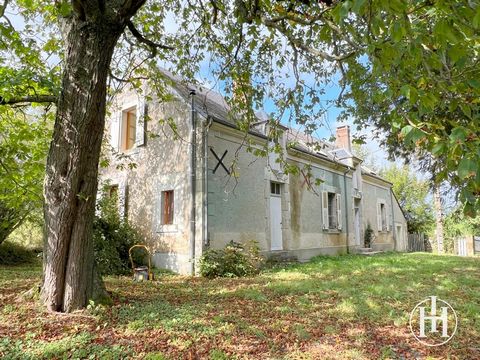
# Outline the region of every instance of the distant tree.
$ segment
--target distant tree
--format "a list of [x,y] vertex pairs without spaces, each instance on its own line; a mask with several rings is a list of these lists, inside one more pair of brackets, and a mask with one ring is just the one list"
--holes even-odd
[[444,221],[444,251],[448,253],[453,253],[454,249],[454,240],[458,237],[466,235],[480,235],[480,216],[473,217],[465,216],[460,206],[445,216]]
[[41,215],[43,202],[42,189],[45,170],[45,162],[51,135],[52,118],[50,113],[39,115],[26,115],[12,109],[0,108],[0,244],[4,241],[8,236],[26,220],[41,222]]
[[393,191],[401,206],[406,215],[409,232],[427,233],[431,231],[434,224],[434,218],[431,201],[429,195],[429,184],[424,180],[419,179],[408,165],[399,166],[393,163],[380,171],[381,176],[387,180],[393,183]]
[[375,172],[379,172],[381,168],[379,159],[375,156],[371,150],[367,148],[365,144],[354,143],[353,142],[352,147],[353,154],[361,159],[362,159],[362,164],[369,168],[370,169]]

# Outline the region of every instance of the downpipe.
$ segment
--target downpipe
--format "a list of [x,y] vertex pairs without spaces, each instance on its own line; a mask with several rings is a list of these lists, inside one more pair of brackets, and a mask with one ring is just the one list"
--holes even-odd
[[190,90],[191,102],[191,124],[192,128],[191,135],[191,152],[190,150],[191,157],[191,176],[190,180],[191,184],[191,203],[190,226],[190,249],[191,271],[191,275],[194,276],[195,274],[195,269],[196,233],[196,128],[194,99],[196,94],[195,90]]

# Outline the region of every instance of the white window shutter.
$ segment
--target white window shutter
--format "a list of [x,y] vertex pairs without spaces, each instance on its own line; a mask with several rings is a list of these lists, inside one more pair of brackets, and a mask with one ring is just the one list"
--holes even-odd
[[127,215],[126,211],[127,193],[127,184],[126,180],[122,180],[119,184],[118,189],[118,206],[119,216],[122,221]]
[[329,225],[328,203],[328,193],[325,191],[323,191],[322,194],[322,213],[323,229],[328,229]]
[[385,205],[386,217],[386,229],[387,231],[391,231],[391,227],[390,212],[390,207],[387,205]]
[[145,133],[146,119],[145,121],[146,115],[146,100],[144,95],[141,95],[138,102],[137,107],[136,125],[135,144],[138,148],[138,146],[143,146],[145,143]]
[[110,143],[113,148],[115,151],[119,151],[120,145],[120,134],[123,115],[123,111],[119,111],[113,115],[111,119],[110,138]]
[[381,203],[379,202],[377,202],[377,229],[380,233],[383,229],[382,228],[382,218]]
[[341,202],[341,194],[336,194],[336,199],[337,217],[337,229],[341,230],[342,228],[342,221]]

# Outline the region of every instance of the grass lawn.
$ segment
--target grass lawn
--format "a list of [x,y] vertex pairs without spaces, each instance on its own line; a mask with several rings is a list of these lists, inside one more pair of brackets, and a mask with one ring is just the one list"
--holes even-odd
[[[133,283],[130,278],[106,278],[107,288],[112,294],[114,305],[108,308],[90,306],[88,310],[68,315],[47,313],[36,301],[19,298],[20,293],[39,283],[41,275],[40,266],[0,267],[0,357],[7,359],[74,358],[205,359],[374,359],[437,358],[480,359],[480,259],[418,254],[386,254],[373,257],[349,256],[315,258],[312,262],[266,271],[254,278],[211,280],[164,274],[157,282]],[[418,343],[410,333],[408,325],[409,314],[417,303],[430,295],[435,295],[451,304],[458,314],[459,322],[457,333],[447,345],[430,348]]]

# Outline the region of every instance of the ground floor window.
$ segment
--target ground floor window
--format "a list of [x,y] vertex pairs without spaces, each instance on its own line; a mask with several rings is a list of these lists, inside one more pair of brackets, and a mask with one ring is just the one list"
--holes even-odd
[[174,222],[174,190],[165,190],[167,191],[162,191],[162,225],[166,225],[173,224]]
[[377,215],[378,231],[389,231],[388,220],[389,219],[388,210],[386,203],[384,200],[380,200],[377,204]]
[[324,191],[322,194],[322,198],[323,226],[324,229],[341,229],[342,222],[341,211],[341,195],[337,193]]

